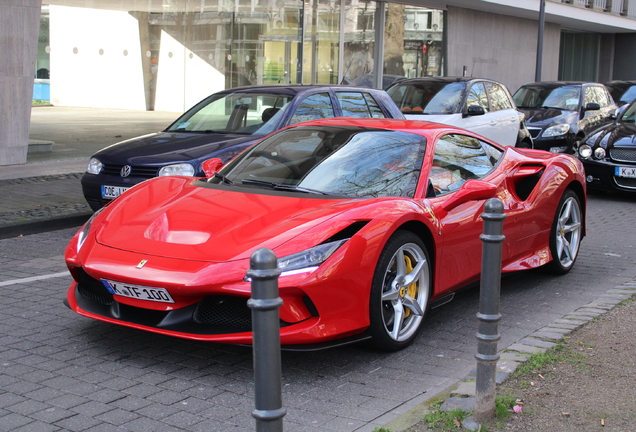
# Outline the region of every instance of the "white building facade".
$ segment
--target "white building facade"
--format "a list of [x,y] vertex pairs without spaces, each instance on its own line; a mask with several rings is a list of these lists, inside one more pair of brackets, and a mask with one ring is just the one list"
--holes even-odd
[[[381,88],[383,76],[471,76],[495,79],[507,85],[512,92],[526,82],[534,81],[536,71],[540,0],[400,0],[396,2],[361,0],[49,0],[45,5],[38,0],[0,0],[0,50],[9,61],[0,62],[0,165],[26,163],[31,98],[48,98],[53,105],[182,112],[214,91],[242,85],[299,83],[326,84],[367,82]],[[614,79],[636,79],[636,0],[546,0],[541,76],[542,80],[566,79],[605,82]]]

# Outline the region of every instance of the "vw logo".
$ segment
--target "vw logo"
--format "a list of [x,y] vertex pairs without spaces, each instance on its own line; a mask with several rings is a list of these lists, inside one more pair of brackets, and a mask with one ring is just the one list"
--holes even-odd
[[130,165],[126,165],[124,166],[123,166],[120,172],[121,177],[126,177],[130,175],[131,173],[131,167]]

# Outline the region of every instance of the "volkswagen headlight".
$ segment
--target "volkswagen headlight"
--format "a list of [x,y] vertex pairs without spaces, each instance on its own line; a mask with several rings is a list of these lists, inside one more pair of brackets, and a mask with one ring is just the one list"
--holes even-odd
[[543,132],[542,136],[545,137],[554,137],[561,136],[565,134],[570,130],[570,126],[567,124],[560,124],[558,125],[552,126],[548,128]]
[[102,171],[103,167],[103,164],[96,158],[90,158],[87,169],[87,173],[92,174],[98,174]]
[[188,163],[181,163],[177,164],[169,165],[162,167],[159,171],[159,176],[170,176],[174,175],[189,176],[194,176],[195,170],[192,164]]

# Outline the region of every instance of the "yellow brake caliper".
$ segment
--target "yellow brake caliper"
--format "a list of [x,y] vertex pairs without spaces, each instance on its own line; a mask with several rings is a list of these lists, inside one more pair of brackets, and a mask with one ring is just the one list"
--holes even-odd
[[[408,286],[407,289],[408,296],[414,299],[416,299],[417,294],[418,290],[417,281],[415,281]],[[406,273],[409,274],[414,268],[411,261],[411,258],[405,255],[404,257],[406,270]],[[404,318],[406,318],[410,315],[412,311],[408,308],[404,308]]]

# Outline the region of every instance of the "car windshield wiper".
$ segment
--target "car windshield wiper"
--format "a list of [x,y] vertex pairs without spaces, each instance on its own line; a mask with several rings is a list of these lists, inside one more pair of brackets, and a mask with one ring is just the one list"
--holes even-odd
[[563,110],[567,110],[567,109],[562,107],[546,106],[541,106],[542,109],[550,109]]
[[298,186],[279,183],[252,179],[243,179],[242,184],[262,186],[277,190],[284,190],[295,191],[314,194],[328,195],[328,193],[308,188]]
[[226,176],[219,172],[214,172],[213,177],[216,178],[220,179],[223,183],[225,183],[229,185],[234,185],[235,183],[227,178]]

